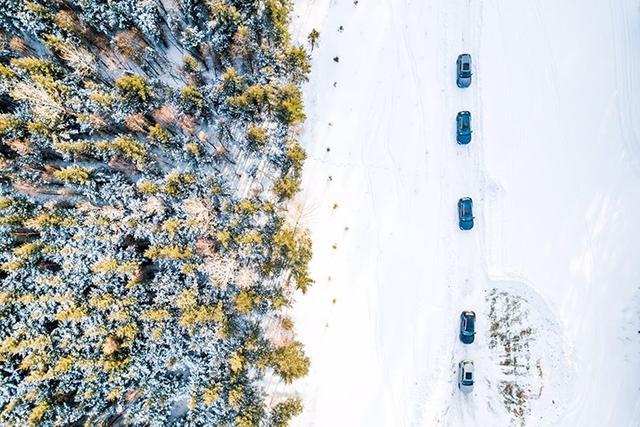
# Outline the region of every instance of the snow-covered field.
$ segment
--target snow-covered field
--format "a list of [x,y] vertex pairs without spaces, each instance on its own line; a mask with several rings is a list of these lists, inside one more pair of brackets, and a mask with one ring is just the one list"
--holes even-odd
[[[639,229],[634,218],[640,209],[640,7],[638,0],[484,0],[296,0],[293,33],[302,43],[313,27],[320,31],[319,45],[313,52],[313,73],[304,93],[308,117],[302,140],[309,153],[299,205],[314,240],[314,258],[311,268],[317,283],[294,307],[299,336],[312,360],[311,374],[296,386],[305,401],[305,412],[295,422],[302,426],[400,426],[419,425],[636,426],[640,417],[640,294]],[[458,318],[461,309],[474,309],[478,315],[478,334],[473,345],[463,345],[457,340]],[[473,54],[475,75],[472,87],[462,90],[455,86],[455,58],[464,51]],[[466,358],[475,360],[476,384],[473,394],[464,397],[456,386],[457,362]],[[474,199],[476,227],[468,233],[457,228],[456,201],[466,194]],[[472,111],[473,141],[466,148],[455,143],[455,114],[460,110]]]

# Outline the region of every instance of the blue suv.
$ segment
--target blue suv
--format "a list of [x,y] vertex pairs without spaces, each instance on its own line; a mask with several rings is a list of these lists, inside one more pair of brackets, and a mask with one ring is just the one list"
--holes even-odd
[[473,343],[475,334],[475,319],[476,317],[474,311],[463,311],[460,315],[460,330],[459,337],[462,342],[466,344],[470,344]]
[[462,54],[458,56],[456,66],[457,64],[457,86],[461,88],[466,88],[470,86],[471,82],[472,73],[471,68],[471,54]]
[[471,124],[471,113],[468,111],[462,111],[457,114],[456,119],[456,138],[458,144],[466,144],[470,143],[472,135]]
[[472,229],[474,224],[473,209],[473,203],[471,198],[467,197],[462,197],[458,202],[459,226],[461,230],[468,230]]

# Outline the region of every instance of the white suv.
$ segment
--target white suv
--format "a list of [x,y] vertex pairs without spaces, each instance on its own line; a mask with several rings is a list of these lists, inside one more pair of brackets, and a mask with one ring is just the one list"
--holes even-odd
[[472,361],[464,360],[459,363],[459,367],[458,386],[461,391],[465,393],[469,393],[473,390],[474,380],[474,365]]

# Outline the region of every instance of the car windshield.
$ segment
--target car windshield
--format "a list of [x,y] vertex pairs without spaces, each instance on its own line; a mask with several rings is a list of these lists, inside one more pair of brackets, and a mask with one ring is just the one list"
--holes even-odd
[[474,330],[474,325],[475,321],[474,317],[470,317],[470,316],[466,318],[465,327],[466,330],[471,332],[472,331]]

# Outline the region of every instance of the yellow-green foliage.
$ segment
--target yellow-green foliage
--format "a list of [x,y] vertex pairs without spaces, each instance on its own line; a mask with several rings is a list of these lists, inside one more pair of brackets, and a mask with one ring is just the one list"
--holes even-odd
[[29,257],[35,253],[41,248],[41,244],[36,242],[26,243],[22,245],[14,250],[14,255],[20,258],[25,259]]
[[254,421],[255,417],[255,415],[251,413],[245,413],[241,415],[240,415],[235,418],[233,422],[236,427],[252,427],[256,426],[256,422]]
[[184,263],[181,268],[181,272],[187,275],[189,275],[194,273],[197,271],[196,266],[195,264],[191,263]]
[[[122,346],[128,346],[132,344],[138,331],[138,326],[134,323],[126,323],[115,330],[115,335],[122,340]],[[126,319],[122,318],[117,320],[121,321]]]
[[228,67],[221,77],[222,79],[222,91],[225,93],[230,95],[234,93],[241,87],[242,81],[233,67]]
[[25,219],[22,215],[15,214],[11,214],[9,215],[4,215],[0,216],[0,225],[18,225],[22,224]]
[[10,80],[14,78],[16,76],[14,72],[11,68],[4,65],[0,64],[0,79],[6,80]]
[[43,37],[43,42],[53,53],[58,54],[62,53],[66,46],[65,42],[57,37],[51,34],[45,34]]
[[202,155],[202,151],[200,146],[196,143],[186,143],[184,147],[186,152],[193,156],[194,157],[199,157]]
[[256,213],[259,209],[259,205],[250,199],[243,199],[236,207],[236,212],[243,214],[247,214],[251,215]]
[[309,369],[309,359],[305,356],[301,342],[296,341],[288,345],[274,350],[269,356],[269,365],[275,370],[277,374],[281,376],[285,383],[290,383],[296,379],[306,375]]
[[222,323],[226,321],[227,320],[226,315],[224,311],[223,302],[219,302],[214,306],[213,310],[212,317],[215,322]]
[[53,373],[56,374],[67,372],[73,367],[75,359],[73,356],[68,356],[62,358],[57,361],[53,369]]
[[207,2],[206,2],[212,21],[216,21],[225,23],[226,25],[233,26],[237,25],[241,18],[241,16],[236,7],[231,4],[228,4],[223,1],[219,0],[212,0]]
[[252,229],[243,234],[239,235],[236,239],[237,243],[241,245],[257,245],[261,244],[263,240],[261,235],[259,231],[255,229]]
[[239,108],[249,108],[251,107],[260,109],[272,103],[274,99],[274,92],[272,87],[268,85],[263,85],[257,84],[249,87],[246,90],[243,94],[237,96],[233,96],[228,99],[230,105]]
[[304,149],[298,142],[291,140],[287,142],[287,156],[290,162],[292,167],[296,173],[300,173],[302,169],[304,161],[306,160],[306,153]]
[[35,426],[39,425],[41,420],[44,416],[46,412],[49,408],[49,404],[45,402],[41,402],[33,408],[29,416],[28,421],[30,425]]
[[279,102],[277,106],[277,110],[283,119],[287,124],[293,124],[301,121],[305,119],[305,115],[303,109],[302,95],[300,89],[294,84],[290,84],[280,88],[279,95]]
[[4,134],[15,130],[19,127],[20,121],[11,114],[0,114],[0,134]]
[[199,306],[191,307],[183,309],[179,322],[182,327],[189,328],[199,325],[204,324],[211,322],[215,322],[217,317],[215,309],[215,306],[206,306]]
[[54,134],[54,130],[49,124],[39,121],[31,121],[27,123],[27,130],[33,135],[50,136]]
[[23,267],[24,263],[22,260],[18,259],[13,259],[0,264],[0,270],[6,271],[9,272],[14,272],[19,270]]
[[183,59],[184,67],[186,71],[191,73],[195,73],[199,72],[199,66],[197,60],[192,56],[188,54],[184,54],[186,55],[183,55]]
[[143,144],[128,136],[122,136],[112,140],[112,145],[113,149],[124,157],[135,162],[139,166],[143,165],[147,155],[147,151]]
[[32,76],[38,75],[52,77],[56,76],[58,71],[51,61],[34,57],[24,57],[22,58],[15,58],[11,60],[11,65],[16,68],[24,70]]
[[243,313],[247,313],[260,301],[260,297],[253,291],[246,290],[242,290],[236,295],[235,300],[235,307],[238,312]]
[[236,373],[241,371],[243,367],[245,362],[244,358],[240,352],[236,351],[231,356],[229,360],[232,372]]
[[40,4],[34,2],[28,1],[25,2],[25,7],[29,10],[33,12],[40,17],[46,19],[51,12],[44,6]]
[[233,45],[232,49],[235,54],[246,57],[251,53],[251,41],[252,33],[247,25],[242,24],[238,26],[238,27],[234,35],[233,40]]
[[191,257],[192,253],[191,249],[187,248],[182,248],[176,245],[161,246],[159,245],[153,245],[144,252],[144,256],[153,260],[160,259],[181,260],[185,260]]
[[227,247],[230,242],[232,238],[231,233],[227,230],[223,230],[216,232],[215,236],[218,241],[225,247]]
[[297,81],[307,80],[307,76],[311,70],[308,54],[304,48],[300,46],[295,46],[290,48],[286,55],[288,64],[292,73],[294,77]]
[[20,339],[14,336],[6,338],[0,345],[0,354],[17,354],[28,351],[41,351],[47,349],[51,344],[51,338],[47,335],[39,335],[34,337],[25,339]]
[[238,409],[240,408],[240,404],[244,395],[242,386],[238,384],[239,385],[237,385],[231,389],[228,395],[228,403],[235,408]]
[[71,224],[72,220],[66,220],[60,216],[54,213],[50,212],[41,212],[41,213],[30,219],[26,223],[27,226],[37,229],[40,229],[53,226]]
[[90,144],[84,141],[64,141],[62,142],[54,142],[53,147],[57,150],[65,154],[69,155],[80,156],[89,154],[91,150]]
[[79,321],[87,317],[88,315],[85,308],[75,306],[71,306],[60,310],[55,314],[55,319],[61,321]]
[[299,190],[300,186],[300,180],[288,174],[275,181],[273,189],[274,189],[275,194],[284,199],[288,199],[292,197]]
[[251,124],[247,129],[246,136],[249,142],[255,145],[260,147],[264,145],[267,140],[267,131],[262,127]]
[[167,232],[170,236],[175,236],[180,226],[180,221],[176,219],[167,219],[162,226],[162,229]]
[[57,12],[53,19],[56,25],[72,34],[80,35],[81,29],[75,19],[74,19],[76,15],[69,11],[65,10],[61,10]]
[[10,207],[14,204],[14,200],[10,197],[4,196],[6,197],[0,197],[0,209],[5,209]]
[[100,295],[96,295],[89,299],[89,305],[99,310],[106,310],[111,308],[117,305],[117,303],[115,299],[112,295],[108,294],[104,294]]
[[287,28],[288,22],[288,16],[291,6],[289,0],[266,0],[265,5],[266,16],[271,20],[275,31],[279,38],[286,43],[288,43],[289,35]]
[[125,96],[136,97],[143,101],[147,101],[151,96],[151,88],[143,77],[138,75],[126,75],[115,80],[116,88]]
[[305,292],[313,282],[308,273],[308,264],[312,256],[312,244],[311,240],[306,232],[298,235],[291,229],[287,228],[283,228],[275,234],[273,239],[274,251],[277,257],[283,260],[291,269],[298,288]]
[[144,312],[141,317],[142,320],[146,320],[150,321],[161,322],[168,320],[171,316],[169,311],[165,309],[149,309]]
[[279,403],[273,408],[272,413],[272,427],[286,427],[289,425],[289,421],[295,416],[299,415],[303,409],[302,401],[298,398],[291,398]]
[[164,192],[170,195],[177,196],[181,194],[186,187],[194,183],[195,183],[195,178],[192,174],[188,173],[181,173],[177,171],[173,171],[167,175],[166,179],[166,183],[164,188]]
[[69,166],[54,172],[54,177],[60,180],[67,182],[78,184],[87,184],[90,180],[90,170],[86,168],[78,166]]
[[138,182],[137,187],[140,192],[144,194],[154,194],[158,191],[158,187],[154,182],[147,180],[142,180]]
[[181,97],[184,102],[193,107],[198,108],[202,108],[204,105],[204,98],[200,91],[196,87],[192,86],[186,86],[181,89]]
[[192,289],[185,289],[180,292],[176,297],[176,305],[183,310],[189,308],[194,307],[197,303],[197,298],[198,294],[196,289],[190,288]]
[[137,261],[125,261],[119,262],[112,258],[108,257],[101,260],[97,261],[91,266],[91,270],[95,272],[102,273],[111,273],[132,274],[137,272],[139,267]]
[[170,140],[169,135],[158,123],[156,125],[149,127],[149,137],[153,142],[164,144],[168,144]]
[[115,98],[113,95],[106,93],[102,91],[95,91],[88,94],[89,98],[97,104],[102,107],[107,108],[111,107]]
[[207,305],[198,304],[198,294],[196,289],[185,289],[176,296],[175,305],[181,310],[180,321],[180,325],[186,328],[190,328],[211,322],[223,323],[226,320],[221,302],[215,306]]
[[205,390],[202,395],[202,399],[206,406],[211,406],[219,397],[220,392],[221,388],[218,384],[213,386],[206,389]]
[[32,78],[43,90],[55,100],[62,101],[72,91],[69,87],[53,79],[52,77],[43,75],[34,75]]

